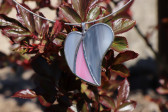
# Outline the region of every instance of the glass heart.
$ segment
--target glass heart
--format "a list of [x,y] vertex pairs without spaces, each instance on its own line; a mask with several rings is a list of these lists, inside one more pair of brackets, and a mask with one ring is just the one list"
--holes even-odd
[[65,57],[67,61],[69,67],[74,74],[83,80],[97,86],[100,86],[101,84],[101,66],[103,58],[108,49],[112,43],[114,39],[114,35],[113,31],[110,26],[107,25],[103,23],[99,23],[92,26],[83,34],[80,32],[76,31],[69,33],[66,39],[64,47]]

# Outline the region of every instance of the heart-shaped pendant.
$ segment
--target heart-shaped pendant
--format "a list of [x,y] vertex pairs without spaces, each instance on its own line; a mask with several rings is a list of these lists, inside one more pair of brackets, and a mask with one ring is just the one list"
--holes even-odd
[[64,49],[65,57],[69,67],[74,74],[83,80],[90,83],[94,85],[100,86],[101,84],[101,66],[103,58],[106,52],[112,43],[114,39],[114,35],[113,31],[110,26],[107,25],[103,23],[97,23],[89,28],[85,33],[83,33],[76,31],[69,33],[67,37],[65,42]]

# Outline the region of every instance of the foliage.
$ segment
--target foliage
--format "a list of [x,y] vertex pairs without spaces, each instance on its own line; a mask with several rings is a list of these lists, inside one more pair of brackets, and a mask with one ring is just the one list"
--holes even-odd
[[[13,51],[19,55],[23,61],[28,63],[26,65],[33,69],[36,73],[33,78],[36,88],[23,90],[16,92],[12,97],[16,97],[29,99],[38,98],[41,104],[46,107],[46,111],[55,111],[53,110],[62,111],[72,112],[74,111],[72,107],[75,106],[77,111],[88,112],[90,111],[95,112],[99,111],[104,112],[129,112],[133,111],[136,106],[136,102],[127,99],[130,91],[129,83],[127,78],[130,74],[128,68],[122,63],[135,58],[139,55],[133,51],[127,50],[128,44],[126,38],[118,35],[127,31],[134,27],[135,23],[131,18],[128,12],[131,5],[129,5],[122,10],[114,16],[110,17],[105,20],[101,21],[111,26],[115,34],[115,39],[105,56],[102,65],[102,85],[99,87],[95,87],[84,82],[76,78],[70,71],[65,60],[63,49],[64,42],[68,33],[75,30],[81,31],[81,27],[77,26],[70,26],[63,24],[66,22],[77,23],[94,20],[102,17],[109,14],[112,7],[109,6],[109,2],[114,2],[109,0],[104,1],[100,0],[72,0],[71,3],[67,1],[62,1],[62,5],[57,8],[52,7],[49,0],[34,0],[37,4],[37,9],[31,9],[23,3],[30,0],[24,0],[22,4],[25,7],[31,10],[44,17],[44,15],[40,12],[38,12],[39,9],[45,7],[49,7],[50,9],[59,11],[58,14],[59,19],[54,24],[50,25],[47,21],[33,15],[29,13],[25,10],[16,5],[9,0],[3,0],[1,4],[0,13],[0,27],[2,34],[8,37],[11,41]],[[10,12],[12,6],[16,8],[17,12],[17,20],[4,15]],[[125,4],[128,0],[122,1],[116,4]],[[106,4],[104,6],[100,5],[102,2]],[[3,63],[1,63],[0,67],[4,67]],[[89,27],[93,24],[90,24],[86,27]],[[25,63],[20,63],[21,65],[25,65]],[[4,10],[9,6],[8,10]],[[117,77],[121,77],[120,81]],[[113,10],[119,7],[117,6]],[[118,55],[114,56],[114,53]]]

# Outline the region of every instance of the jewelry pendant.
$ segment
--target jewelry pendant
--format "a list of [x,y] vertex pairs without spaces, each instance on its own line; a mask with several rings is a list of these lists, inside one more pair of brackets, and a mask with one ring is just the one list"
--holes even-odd
[[73,73],[81,79],[94,85],[99,86],[101,85],[101,67],[102,61],[106,52],[112,43],[114,39],[114,35],[113,31],[109,25],[102,23],[98,23],[92,26],[85,32],[85,27],[84,29],[85,24],[83,23],[82,25],[83,31],[82,33],[77,31],[72,32],[68,34],[66,40],[65,39],[64,51],[66,60],[69,67]]

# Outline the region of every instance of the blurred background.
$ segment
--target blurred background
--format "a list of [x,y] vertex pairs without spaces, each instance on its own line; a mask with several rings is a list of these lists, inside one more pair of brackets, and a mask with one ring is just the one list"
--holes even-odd
[[[161,95],[157,93],[156,89],[159,85],[159,77],[160,73],[167,73],[164,67],[160,66],[156,60],[159,56],[159,59],[165,63],[168,50],[166,39],[168,36],[168,30],[164,32],[164,31],[160,32],[157,28],[161,29],[163,26],[158,25],[159,17],[164,13],[168,12],[168,2],[165,0],[135,0],[135,1],[131,8],[133,18],[137,23],[136,27],[129,31],[123,34],[128,40],[129,49],[135,51],[140,55],[135,59],[124,64],[131,70],[131,76],[129,79],[131,88],[131,92],[130,99],[137,101],[137,107],[135,112],[161,112],[158,104],[150,99],[157,98],[166,98],[166,96]],[[24,100],[16,98],[10,98],[14,93],[22,89],[31,88],[34,86],[30,79],[34,72],[33,70],[24,70],[23,67],[14,65],[0,69],[0,112],[42,112],[42,107],[38,104],[36,100]],[[9,56],[11,53],[11,47],[9,41],[9,39],[5,37],[0,33],[0,52],[1,52]],[[47,8],[43,8],[39,10],[44,14],[46,18],[54,20],[56,16],[56,12]],[[36,8],[36,3],[33,1],[27,1],[26,4],[32,8]],[[8,15],[9,17],[16,18],[16,10],[13,8],[11,12]],[[55,0],[51,0],[51,4],[54,6],[58,6],[60,1]],[[162,7],[159,8],[166,8],[164,9],[159,9],[159,13],[158,10],[158,4],[162,4]],[[163,57],[161,57],[157,54],[158,50]],[[163,34],[161,40],[160,38],[162,33],[165,33],[165,37]],[[164,17],[163,15],[160,19],[162,20]],[[163,70],[165,72],[159,72]],[[21,0],[16,1],[21,2]],[[161,1],[164,3],[159,3]]]

